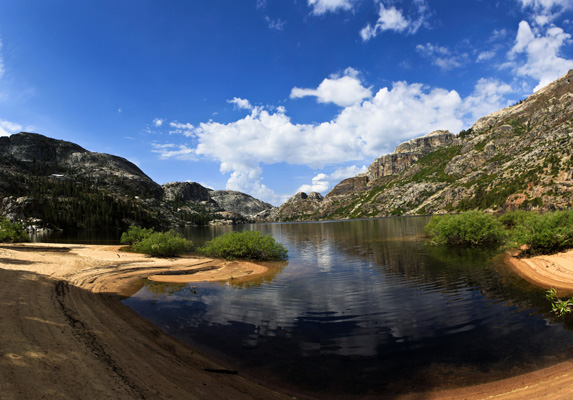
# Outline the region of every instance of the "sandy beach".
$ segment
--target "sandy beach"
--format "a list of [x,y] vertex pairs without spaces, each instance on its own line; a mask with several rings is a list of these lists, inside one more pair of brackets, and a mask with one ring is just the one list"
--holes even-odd
[[512,267],[513,270],[523,278],[533,284],[545,288],[555,288],[562,292],[568,292],[573,291],[573,250],[552,255],[539,256],[528,258],[523,258],[509,257],[508,262]]
[[[137,254],[120,252],[118,246],[35,244],[0,245],[0,299],[2,306],[0,317],[0,399],[76,398],[105,399],[165,399],[169,398],[194,399],[277,399],[308,398],[283,390],[279,392],[263,386],[253,378],[245,379],[239,371],[230,371],[201,355],[182,342],[166,334],[121,303],[121,298],[134,293],[142,286],[141,278],[174,282],[238,279],[247,279],[263,276],[267,268],[253,263],[231,262],[201,258],[156,259]],[[402,399],[568,399],[573,397],[573,363],[566,362],[545,369],[508,379],[468,388],[404,395]],[[558,288],[573,289],[573,267],[568,279],[565,265],[569,268],[573,252],[530,263],[525,259],[510,263],[521,274],[530,274],[528,279],[536,280],[538,275],[552,276],[564,285]],[[554,281],[545,282],[539,277],[539,284],[553,286]]]

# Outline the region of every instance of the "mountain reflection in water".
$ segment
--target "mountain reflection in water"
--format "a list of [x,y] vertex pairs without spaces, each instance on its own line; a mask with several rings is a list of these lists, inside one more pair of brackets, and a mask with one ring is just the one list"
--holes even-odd
[[[258,380],[324,398],[330,398],[333,394],[391,396],[402,393],[475,384],[526,372],[567,359],[571,355],[573,334],[551,316],[542,290],[533,287],[510,272],[497,252],[490,250],[428,248],[420,236],[428,217],[397,218],[319,223],[266,224],[234,227],[240,229],[253,229],[272,235],[289,249],[289,261],[281,264],[268,263],[273,272],[257,282],[201,283],[161,289],[154,283],[123,302],[168,332],[245,374],[256,376]],[[190,239],[200,243],[223,231],[206,228],[186,231]]]

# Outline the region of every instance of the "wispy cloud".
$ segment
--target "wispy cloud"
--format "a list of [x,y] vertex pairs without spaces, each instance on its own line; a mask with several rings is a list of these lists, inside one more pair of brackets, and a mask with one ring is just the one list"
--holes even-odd
[[545,25],[553,21],[558,16],[564,12],[573,8],[573,3],[569,0],[518,0],[521,4],[523,9],[533,11],[533,18],[536,23],[541,26]]
[[190,160],[196,160],[197,158],[195,155],[195,150],[185,145],[169,144],[164,144],[152,143],[152,152],[159,154],[160,159],[167,159]]
[[194,127],[192,124],[188,123],[180,123],[176,121],[169,123],[169,127],[173,129],[169,131],[169,134],[181,134],[188,137],[192,137],[194,136],[193,129],[194,131]]
[[399,33],[414,34],[423,26],[427,23],[428,11],[428,7],[425,0],[415,0],[413,3],[414,8],[410,15],[406,16],[404,10],[399,9],[392,5],[387,7],[383,2],[380,2],[379,7],[378,19],[374,25],[368,24],[360,31],[360,35],[363,41],[367,41],[386,31],[391,31]]
[[279,18],[275,19],[271,19],[270,17],[266,16],[265,15],[265,19],[268,24],[268,27],[272,30],[280,31],[284,30],[285,24],[286,26],[286,21],[284,21]]
[[335,12],[341,10],[345,10],[347,11],[353,9],[356,0],[308,0],[307,5],[312,8],[312,14],[316,15],[320,15],[324,14],[328,12]]
[[456,53],[448,48],[430,43],[416,46],[416,51],[423,56],[431,60],[432,63],[442,69],[446,70],[460,67],[468,61],[469,57],[467,53]]
[[488,61],[492,59],[496,56],[496,51],[494,50],[487,50],[489,51],[484,51],[478,54],[477,58],[476,59],[477,62],[483,62]]
[[9,136],[16,133],[20,132],[24,129],[23,128],[22,126],[16,123],[4,120],[0,120],[0,136]]

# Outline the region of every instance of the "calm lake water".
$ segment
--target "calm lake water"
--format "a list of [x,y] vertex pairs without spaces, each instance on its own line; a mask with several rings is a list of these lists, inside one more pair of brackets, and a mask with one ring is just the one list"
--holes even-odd
[[573,332],[550,314],[544,291],[533,287],[512,273],[496,251],[458,249],[450,250],[427,247],[419,235],[427,220],[427,216],[320,223],[264,224],[196,229],[185,232],[197,244],[230,229],[253,229],[271,235],[289,249],[289,262],[268,264],[273,273],[264,279],[243,283],[194,283],[195,291],[187,285],[146,283],[139,292],[124,303],[163,329],[245,375],[253,376],[258,381],[323,398],[332,398],[335,394],[387,396],[409,392],[455,387],[495,380],[548,366],[573,356]]

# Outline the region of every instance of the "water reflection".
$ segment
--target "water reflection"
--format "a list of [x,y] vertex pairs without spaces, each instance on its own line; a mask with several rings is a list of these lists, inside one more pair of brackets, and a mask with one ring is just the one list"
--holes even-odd
[[[254,283],[198,284],[195,292],[186,287],[165,289],[165,294],[145,288],[125,303],[169,332],[216,356],[224,358],[235,368],[276,384],[290,386],[327,398],[333,393],[377,395],[477,383],[531,370],[570,357],[573,334],[548,317],[543,291],[536,289],[509,272],[495,251],[459,250],[452,251],[425,247],[419,234],[428,219],[424,217],[321,223],[252,225],[240,229],[256,229],[272,235],[289,248],[289,262],[277,266],[270,278]],[[194,241],[208,240],[213,231],[199,230]]]

